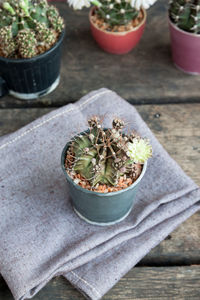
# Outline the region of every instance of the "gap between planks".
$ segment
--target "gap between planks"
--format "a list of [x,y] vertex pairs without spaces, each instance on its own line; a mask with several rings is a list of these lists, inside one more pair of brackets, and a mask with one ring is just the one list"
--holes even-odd
[[[48,108],[55,109],[64,106],[64,105],[76,103],[79,99],[70,99],[70,101],[62,100],[58,101],[58,104],[54,103],[48,102],[48,100],[39,99],[30,101],[26,101],[14,99],[9,97],[6,102],[0,100],[0,109],[17,109],[30,108],[28,109],[35,108],[41,109]],[[180,104],[178,105],[189,104],[195,104],[200,103],[200,97],[198,98],[185,98],[187,99],[181,98],[175,97],[175,98],[145,99],[126,99],[130,104],[138,106],[149,105],[156,105],[160,106],[167,105],[175,105]],[[81,95],[80,98],[84,96],[85,95]]]

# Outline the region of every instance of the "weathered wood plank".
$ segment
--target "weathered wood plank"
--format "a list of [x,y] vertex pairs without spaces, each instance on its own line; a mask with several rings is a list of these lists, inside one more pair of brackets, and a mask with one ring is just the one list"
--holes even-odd
[[[200,182],[200,158],[199,160],[200,152],[200,104],[185,104],[177,105],[151,105],[137,106],[138,111],[157,137],[161,143],[175,160],[179,163],[186,173],[194,179],[198,185]],[[52,110],[52,108],[41,109],[37,109],[6,109],[0,110],[0,136],[16,130],[40,116]]]
[[105,53],[96,45],[90,33],[88,17],[88,10],[80,11],[75,12],[64,3],[56,3],[66,21],[66,36],[64,43],[60,86],[51,94],[35,101],[30,102],[16,100],[10,97],[5,97],[0,100],[0,107],[20,107],[59,106],[69,102],[74,102],[89,91],[100,88],[105,86],[114,90],[129,101],[135,104],[148,103],[191,102],[200,102],[199,91],[200,77],[187,75],[176,69],[171,60],[169,36],[168,30],[167,11],[168,1],[160,0],[148,11],[148,20],[145,32],[139,45],[131,53],[122,56],[118,56]]
[[200,172],[199,174],[200,166],[200,104],[183,104],[179,105],[157,105],[137,106],[137,109],[145,121],[154,133],[158,139],[164,147],[190,177],[192,177],[196,183],[200,185]]
[[139,264],[139,266],[172,266],[176,265],[176,266],[196,264],[200,265],[200,250],[199,252],[200,246],[200,212],[195,214],[182,224],[175,230],[163,241],[156,247],[149,252],[143,259]]
[[113,299],[124,299],[128,300],[139,299],[153,299],[151,300],[160,299],[199,299],[200,285],[200,266],[193,266],[189,267],[153,268],[134,268],[124,277],[120,281],[104,298],[104,300]]
[[[120,299],[133,300],[151,300],[160,299],[165,300],[171,299],[175,300],[190,299],[194,300],[199,299],[200,291],[200,266],[191,266],[189,267],[156,267],[134,268],[115,285],[103,298],[105,300],[116,300]],[[60,277],[52,280],[32,299],[37,300],[65,300],[69,299],[78,300],[84,300],[85,298],[68,282],[64,278]],[[0,278],[0,300],[14,300],[4,281]]]
[[[139,112],[162,144],[168,151],[173,158],[179,163],[186,173],[194,179],[198,185],[200,182],[200,122],[200,104],[181,104],[177,105],[152,105],[136,106]],[[200,244],[200,213],[197,213],[188,220],[172,233],[169,238],[164,241],[149,253],[140,263],[140,265],[180,265],[200,263],[200,254],[199,250]],[[53,109],[33,109],[6,109],[0,110],[0,135],[6,134],[13,131],[30,122],[40,116],[52,110]]]

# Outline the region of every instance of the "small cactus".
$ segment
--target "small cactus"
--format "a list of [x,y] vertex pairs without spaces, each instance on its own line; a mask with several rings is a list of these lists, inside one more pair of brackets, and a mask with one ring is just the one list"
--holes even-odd
[[129,134],[121,133],[125,125],[124,121],[118,118],[115,118],[112,123],[112,128],[108,129],[104,129],[98,117],[94,116],[88,120],[89,129],[85,132],[76,136],[70,143],[66,157],[73,157],[73,162],[68,163],[68,171],[74,173],[79,174],[89,182],[92,188],[99,184],[105,184],[109,186],[114,186],[117,184],[120,177],[125,175],[130,177],[135,181],[139,175],[137,171],[137,164],[144,164],[152,154],[152,148],[148,141],[140,137],[134,133]]
[[200,34],[200,0],[170,0],[169,5],[169,15],[172,22],[176,24],[179,28],[192,33]]
[[54,6],[48,5],[47,0],[4,0],[0,5],[0,55],[11,58],[31,58],[48,50],[54,45],[63,29],[64,29],[64,21],[60,16],[58,10]]
[[16,49],[16,44],[13,40],[12,33],[12,27],[10,26],[5,26],[2,28],[0,28],[0,49],[4,57],[8,57],[13,56]]
[[84,0],[80,1],[74,0],[68,0],[69,5],[73,7],[75,9],[81,9],[84,7],[89,7],[91,3],[92,4],[96,7],[96,12],[97,16],[110,26],[110,29],[116,27],[114,26],[126,25],[138,18],[142,16],[142,13],[140,12],[141,8],[145,8],[146,9],[150,7],[157,0]]

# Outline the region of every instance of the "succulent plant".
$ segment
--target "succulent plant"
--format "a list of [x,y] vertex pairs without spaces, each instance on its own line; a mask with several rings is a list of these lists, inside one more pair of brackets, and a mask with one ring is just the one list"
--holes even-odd
[[102,123],[96,115],[88,120],[89,128],[88,130],[74,137],[69,146],[66,157],[73,158],[73,163],[70,158],[70,162],[68,165],[68,171],[79,174],[89,182],[92,187],[94,187],[99,184],[104,184],[112,186],[116,185],[120,177],[126,174],[135,181],[138,177],[137,168],[137,164],[144,164],[148,158],[152,156],[152,148],[147,139],[142,138],[133,132],[129,134],[126,134],[122,132],[125,125],[124,121],[116,117],[112,122],[112,128],[106,129],[102,127]]
[[100,19],[103,19],[106,23],[110,25],[111,28],[115,26],[122,25],[126,25],[141,15],[140,11],[142,7],[146,9],[156,1],[157,0],[68,0],[69,5],[74,7],[72,8],[77,9],[82,9],[85,5],[85,7],[89,7],[91,3],[92,4],[96,7],[96,12]]
[[172,22],[176,24],[179,28],[184,30],[190,32],[198,34],[200,33],[200,0],[170,0],[169,5],[169,15]]
[[58,10],[54,6],[48,5],[47,0],[5,0],[0,5],[0,55],[11,58],[30,58],[49,50],[57,40],[64,27],[64,21],[60,16]]

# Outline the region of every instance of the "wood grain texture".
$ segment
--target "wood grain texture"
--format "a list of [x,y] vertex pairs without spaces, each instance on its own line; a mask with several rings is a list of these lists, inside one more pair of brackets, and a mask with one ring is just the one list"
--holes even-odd
[[[200,104],[173,104],[169,105],[143,105],[135,106],[145,121],[164,147],[170,154],[181,166],[186,173],[194,179],[196,183],[200,185],[200,108]],[[23,108],[25,109],[4,109],[0,110],[0,135],[4,135],[16,130],[32,121],[42,115],[52,110],[52,108],[33,108],[29,109]]]
[[176,69],[173,64],[171,59],[169,35],[167,14],[168,0],[161,0],[148,10],[148,18],[145,32],[139,44],[130,54],[119,56],[113,55],[103,52],[96,44],[91,35],[89,25],[87,9],[75,12],[64,3],[55,3],[66,20],[66,36],[64,40],[61,74],[61,82],[59,87],[51,94],[35,101],[22,101],[9,97],[4,97],[0,102],[0,107],[23,107],[58,106],[75,101],[85,94],[92,90],[104,87],[111,88],[132,103],[137,104],[147,103],[194,102],[200,102],[199,92],[200,76],[195,76],[187,75]]
[[[134,268],[115,285],[102,299],[105,300],[157,300],[172,300],[199,300],[200,290],[200,266],[191,266],[189,267],[158,267]],[[83,300],[85,299],[68,281],[61,277],[57,277],[50,281],[33,299],[38,300]],[[0,278],[0,300],[14,300],[4,281]]]
[[[200,104],[172,104],[170,105],[145,105],[137,106],[138,111],[162,144],[173,158],[178,162],[185,172],[195,180],[197,184],[200,184],[200,111]],[[140,263],[140,265],[158,266],[167,265],[187,265],[200,263],[200,212],[194,215],[180,226],[164,241],[150,252]],[[48,108],[44,109],[31,108],[33,109],[4,109],[0,110],[0,135],[6,134],[14,131],[53,109]]]

